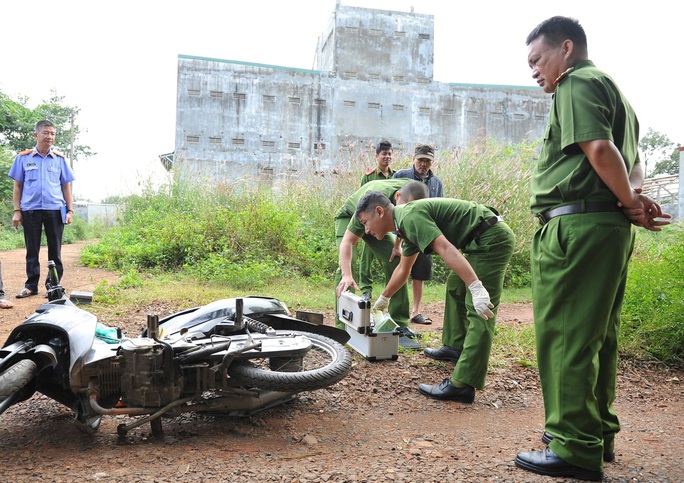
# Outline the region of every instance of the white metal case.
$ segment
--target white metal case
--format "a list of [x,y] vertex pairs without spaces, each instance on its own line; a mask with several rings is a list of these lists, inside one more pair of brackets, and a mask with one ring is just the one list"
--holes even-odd
[[369,361],[384,360],[390,359],[395,361],[398,357],[398,349],[399,335],[397,331],[375,333],[371,313],[371,305],[370,301],[350,292],[345,292],[338,298],[338,318],[346,325],[346,330],[351,337],[347,344]]

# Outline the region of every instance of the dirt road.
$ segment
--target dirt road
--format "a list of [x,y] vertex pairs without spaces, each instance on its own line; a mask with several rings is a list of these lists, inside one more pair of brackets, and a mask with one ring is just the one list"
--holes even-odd
[[[117,417],[107,417],[95,436],[81,435],[71,424],[71,411],[39,394],[0,415],[0,462],[3,481],[173,481],[376,482],[491,481],[523,482],[554,481],[519,470],[512,464],[517,451],[542,449],[543,409],[536,371],[511,361],[503,367],[492,367],[485,390],[478,391],[474,405],[433,401],[419,394],[416,388],[420,382],[437,383],[451,372],[451,365],[427,360],[420,352],[401,353],[398,361],[370,363],[356,354],[352,374],[331,389],[307,393],[290,403],[249,418],[191,415],[163,421],[164,437],[151,437],[149,425],[134,429],[124,438],[116,437]],[[681,373],[657,366],[622,368],[616,405],[624,430],[617,436],[617,459],[605,466],[605,481],[684,482],[684,402]],[[0,334],[2,338],[45,300],[39,296],[17,301],[13,296],[24,284],[23,250],[0,253],[5,287],[16,308],[0,311]],[[116,280],[116,274],[80,267],[76,262],[81,245],[64,246],[65,284],[71,290],[92,291],[102,279]],[[531,324],[530,306],[503,306],[500,311],[499,324]],[[426,312],[436,323],[419,330],[438,331],[441,324],[441,307],[433,306]]]

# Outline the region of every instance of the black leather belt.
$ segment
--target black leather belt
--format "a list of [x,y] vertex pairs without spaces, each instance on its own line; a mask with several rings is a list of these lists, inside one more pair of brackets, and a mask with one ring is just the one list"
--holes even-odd
[[487,230],[492,226],[499,222],[503,222],[503,218],[500,216],[492,216],[482,221],[476,228],[472,230],[464,240],[462,247],[465,247],[474,240],[478,238]]
[[585,213],[612,212],[622,211],[615,203],[605,203],[585,202],[562,206],[537,215],[541,224],[544,225],[554,218],[563,215]]

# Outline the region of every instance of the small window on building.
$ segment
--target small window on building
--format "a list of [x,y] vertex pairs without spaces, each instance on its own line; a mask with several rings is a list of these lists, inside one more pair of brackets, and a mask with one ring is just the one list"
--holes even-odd
[[344,106],[347,107],[355,107],[356,103],[355,101],[350,101],[346,100],[345,102],[344,100]]
[[246,98],[246,94],[244,93],[234,93],[233,96],[234,99],[239,100],[245,100]]
[[405,76],[400,75],[397,75],[393,76],[394,81],[398,82],[402,82],[405,81]]
[[318,142],[320,143],[314,143],[314,149],[317,150],[325,150],[326,148],[326,147],[325,143]]
[[534,118],[535,118],[536,121],[545,121],[546,118],[545,115],[535,114]]
[[199,96],[200,94],[200,90],[198,89],[192,89],[188,88],[188,95],[191,96]]
[[264,102],[275,102],[275,96],[271,95],[263,95],[262,97]]
[[382,35],[382,31],[381,29],[377,29],[371,28],[369,32],[370,35],[373,36],[380,36]]
[[380,74],[376,73],[370,73],[369,75],[369,79],[372,80],[379,80],[380,78]]
[[431,110],[430,107],[419,107],[419,113],[422,114],[430,114]]
[[209,137],[209,140],[210,144],[221,144],[222,142],[222,137],[218,136],[211,136],[213,137]]
[[271,175],[274,174],[274,168],[271,166],[266,166],[261,169],[263,174]]
[[503,118],[503,113],[501,112],[491,112],[490,115],[492,118],[501,119]]
[[346,71],[344,73],[344,77],[348,79],[352,79],[357,77],[357,73],[356,72]]
[[521,113],[515,113],[513,116],[514,119],[517,120],[521,120],[525,119],[525,115]]
[[187,136],[186,137],[186,141],[190,143],[198,143],[199,141],[199,136],[189,135]]
[[263,141],[262,142],[262,146],[265,147],[273,147],[275,146],[275,142],[273,141],[269,141],[265,140]]
[[470,118],[478,118],[479,116],[479,115],[478,111],[471,110],[467,110],[466,112],[466,116]]
[[393,110],[396,111],[403,111],[405,107],[404,105],[394,104],[393,105]]
[[430,82],[430,80],[428,78],[424,77],[418,77],[416,80],[417,83],[421,83],[426,84]]
[[394,34],[395,37],[405,37],[406,33],[405,31],[395,31]]
[[300,143],[298,142],[288,142],[288,148],[291,149],[299,149],[300,147]]
[[419,33],[419,39],[422,40],[429,40],[430,38],[430,34],[421,33],[420,35]]
[[233,138],[232,140],[232,144],[235,145],[244,145],[245,143],[245,142],[244,138]]
[[288,100],[291,104],[297,104],[297,105],[301,104],[301,98],[297,97],[289,97]]
[[221,99],[223,96],[223,92],[221,91],[210,91],[210,97],[213,98]]
[[457,111],[450,109],[444,109],[443,111],[442,109],[442,114],[445,115],[450,116],[455,115],[455,112]]
[[379,103],[375,103],[369,102],[368,104],[368,108],[371,109],[380,109],[380,105]]
[[315,99],[314,102],[315,105],[321,106],[325,106],[326,104],[326,100],[324,99]]

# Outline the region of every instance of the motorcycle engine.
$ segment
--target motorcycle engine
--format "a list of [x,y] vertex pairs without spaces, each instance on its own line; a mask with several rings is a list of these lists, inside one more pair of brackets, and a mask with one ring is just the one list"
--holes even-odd
[[126,341],[121,347],[122,363],[121,385],[123,397],[128,406],[145,407],[161,407],[174,401],[180,397],[182,388],[182,378],[180,370],[176,370],[171,352],[171,348],[147,338],[139,338]]

